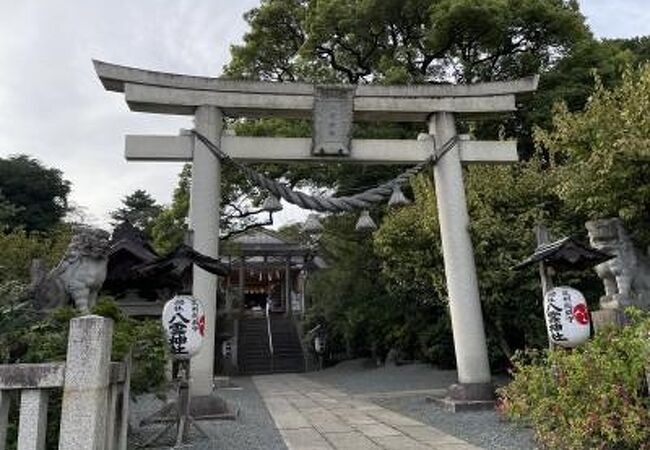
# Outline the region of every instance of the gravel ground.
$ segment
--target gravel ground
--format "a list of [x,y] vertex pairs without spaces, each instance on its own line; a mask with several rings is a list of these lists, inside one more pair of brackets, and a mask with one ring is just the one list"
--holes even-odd
[[[184,448],[195,450],[288,450],[285,445],[270,416],[257,390],[249,377],[233,378],[233,383],[242,389],[218,389],[218,395],[229,403],[232,408],[240,411],[236,420],[199,421],[200,426],[210,435],[210,439],[205,439],[193,431],[190,436],[193,444]],[[141,398],[132,407],[133,423],[138,424],[140,419],[151,413],[161,406],[162,402],[153,396],[149,395]],[[141,428],[135,432],[131,443],[140,442],[162,428],[158,426],[150,426],[145,429]],[[166,449],[171,447],[151,447],[158,449]]]
[[398,390],[421,390],[444,389],[456,381],[456,372],[452,370],[433,370],[430,365],[422,364],[410,364],[398,366],[386,366],[378,367],[369,360],[353,360],[340,363],[335,366],[321,371],[303,374],[317,382],[322,382],[334,385],[354,394],[365,394],[391,392]]
[[536,448],[531,431],[517,427],[501,419],[497,413],[493,411],[450,413],[420,397],[403,397],[388,399],[376,399],[375,402],[382,407],[393,410],[439,429],[444,432],[465,440],[471,443],[489,450],[531,450]]
[[[522,429],[504,421],[495,411],[448,413],[438,406],[425,400],[426,393],[413,391],[429,391],[436,396],[457,379],[455,371],[436,370],[425,364],[413,364],[398,366],[376,367],[366,361],[356,360],[342,363],[326,370],[303,375],[317,382],[328,384],[354,395],[359,395],[384,407],[408,416],[486,449],[505,450],[531,450],[536,449],[530,430]],[[236,420],[208,421],[199,422],[210,436],[210,440],[203,439],[195,433],[191,434],[193,444],[184,448],[195,450],[287,450],[287,449],[250,377],[242,377],[231,380],[242,389],[219,389],[218,394],[240,413]],[[138,424],[140,419],[158,409],[163,403],[152,395],[141,397],[132,407],[133,424]],[[137,428],[131,443],[141,442],[154,434],[160,427]],[[171,447],[154,447],[158,449],[166,449]]]
[[[423,394],[405,393],[401,396],[398,391],[437,390],[445,388],[456,381],[456,371],[443,371],[434,369],[425,364],[414,364],[399,366],[374,367],[363,361],[357,360],[343,363],[323,371],[306,374],[311,379],[338,387],[352,394],[363,395],[381,406],[395,411],[437,428],[442,431],[487,449],[512,450],[531,450],[536,448],[531,430],[517,427],[503,420],[496,411],[449,413],[433,403],[427,402]],[[496,382],[505,382],[502,378]],[[385,396],[389,391],[391,396]]]

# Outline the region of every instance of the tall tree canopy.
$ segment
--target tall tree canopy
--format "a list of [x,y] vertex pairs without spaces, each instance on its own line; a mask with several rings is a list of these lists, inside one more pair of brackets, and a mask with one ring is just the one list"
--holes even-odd
[[37,160],[26,155],[19,155],[0,159],[0,190],[4,199],[4,210],[7,211],[7,204],[12,205],[11,214],[5,213],[4,224],[8,229],[23,228],[28,231],[48,231],[61,222],[68,210],[67,197],[70,191],[70,182],[64,179],[61,171],[54,168],[47,168]]
[[590,35],[575,0],[271,0],[263,0],[261,5],[244,15],[252,30],[244,36],[244,44],[232,46],[233,61],[225,68],[227,76],[284,81],[335,81],[351,83],[376,82],[427,82],[497,80],[539,72],[572,48],[574,43]]
[[600,83],[583,111],[571,113],[564,104],[557,105],[551,128],[545,131],[538,128],[536,135],[539,145],[550,151],[556,179],[555,188],[558,196],[575,212],[587,218],[620,217],[625,221],[635,237],[644,247],[650,244],[650,232],[647,227],[650,222],[650,115],[650,64],[636,70],[630,69],[624,73],[621,85],[609,91]]
[[535,96],[526,103],[524,113],[520,115],[523,123],[516,135],[520,142],[520,147],[527,149],[527,154],[532,154],[533,146],[532,130],[533,126],[550,127],[554,104],[560,102],[564,103],[568,111],[573,112],[580,111],[595,90],[594,73],[598,76],[603,86],[610,88],[615,86],[620,82],[622,74],[626,67],[636,67],[650,60],[650,38],[633,38],[633,39],[593,40],[584,40],[575,45],[569,53],[548,70],[542,73],[538,90]]
[[[231,46],[232,61],[223,69],[226,77],[281,81],[302,81],[322,83],[465,83],[516,78],[550,70],[565,56],[574,54],[583,42],[594,42],[575,1],[555,0],[264,0],[244,16],[251,27],[242,44]],[[304,180],[332,187],[341,194],[393,177],[395,168],[377,167],[353,168],[329,165],[316,170],[299,166],[269,168],[272,175],[280,174],[294,184]],[[477,133],[481,137],[496,137],[498,131],[521,138],[521,154],[530,155],[533,150],[530,128],[541,118],[533,113],[535,109],[544,108],[547,115],[558,96],[557,82],[548,83],[551,98],[526,105],[503,128],[502,123],[483,123]],[[237,134],[310,135],[309,124],[274,120],[262,120],[236,124]],[[376,138],[413,138],[424,129],[424,125],[386,124],[356,124],[355,137]],[[582,71],[589,78],[590,65]],[[586,94],[574,103],[584,102]]]
[[72,227],[68,224],[62,224],[47,232],[26,232],[23,228],[9,232],[0,232],[0,288],[4,283],[16,282],[27,285],[30,280],[30,267],[33,259],[42,259],[50,269],[59,262],[69,243],[72,235]]
[[[231,47],[232,60],[224,69],[226,77],[282,81],[365,83],[417,83],[474,82],[517,78],[535,73],[541,74],[540,86],[535,96],[521,99],[518,112],[505,120],[471,124],[477,137],[492,139],[498,136],[518,138],[521,157],[528,158],[534,153],[532,130],[535,125],[549,126],[553,103],[565,100],[570,111],[580,110],[593,90],[593,71],[597,72],[607,87],[614,85],[626,65],[646,61],[650,53],[650,43],[648,38],[598,41],[593,38],[575,1],[551,0],[263,0],[260,5],[244,15],[251,28],[241,43]],[[358,167],[330,164],[316,168],[297,165],[264,166],[271,176],[281,176],[293,184],[308,183],[333,188],[338,194],[346,194],[394,176],[396,169],[378,166]],[[310,123],[265,119],[235,123],[236,133],[242,135],[310,136]],[[413,138],[425,129],[423,124],[356,124],[353,135],[360,138]]]

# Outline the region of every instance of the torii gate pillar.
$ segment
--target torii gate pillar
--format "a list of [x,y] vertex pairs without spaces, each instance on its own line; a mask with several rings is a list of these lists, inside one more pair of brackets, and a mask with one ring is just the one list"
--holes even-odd
[[[444,264],[457,365],[459,385],[449,391],[452,400],[490,400],[492,393],[490,371],[472,243],[469,232],[469,216],[467,208],[460,154],[456,146],[437,162],[433,167],[436,196],[444,260]],[[429,120],[429,133],[434,136],[437,148],[441,148],[450,139],[457,135],[453,113],[441,112],[432,115]]]
[[[190,207],[190,228],[193,238],[193,248],[203,254],[214,258],[218,258],[220,201],[220,162],[203,144],[196,141],[192,158],[192,177]],[[201,351],[191,359],[191,396],[205,396],[212,393],[217,301],[217,276],[207,272],[195,265],[193,269],[192,295],[203,302],[205,314],[205,334]],[[223,113],[215,106],[198,106],[195,113],[195,128],[213,142],[219,143],[223,126]]]

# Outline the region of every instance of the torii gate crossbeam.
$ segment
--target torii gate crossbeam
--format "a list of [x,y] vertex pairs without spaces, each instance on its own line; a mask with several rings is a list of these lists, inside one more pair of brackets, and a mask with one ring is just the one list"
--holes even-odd
[[[122,92],[131,110],[159,114],[195,115],[195,128],[233,158],[241,161],[344,162],[391,164],[414,164],[424,160],[456,134],[455,117],[476,118],[516,111],[516,95],[536,90],[538,77],[505,82],[482,83],[470,85],[350,86],[316,86],[308,84],[238,81],[155,72],[94,61],[96,71],[106,90]],[[491,380],[472,244],[469,233],[469,221],[462,175],[462,162],[504,163],[517,161],[516,142],[478,142],[461,140],[459,145],[440,159],[433,168],[458,372],[458,384],[449,392],[454,400],[484,400],[491,396]],[[218,257],[220,190],[220,163],[202,143],[187,135],[174,136],[126,136],[126,156],[128,160],[159,161],[193,161],[190,222],[194,235],[194,248],[207,256]],[[207,341],[197,357],[193,358],[193,395],[208,395],[212,390],[216,309],[216,278],[195,267],[192,293],[205,301]],[[317,139],[241,137],[222,135],[223,117],[242,117],[253,118],[270,116],[288,118],[314,118]],[[352,121],[406,121],[428,123],[430,138],[410,141],[398,140],[346,140]]]

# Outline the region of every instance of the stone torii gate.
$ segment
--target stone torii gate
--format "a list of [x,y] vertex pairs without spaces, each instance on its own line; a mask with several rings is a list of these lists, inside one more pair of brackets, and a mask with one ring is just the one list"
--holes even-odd
[[[456,135],[455,116],[470,118],[516,111],[515,95],[536,90],[537,76],[513,81],[458,85],[361,86],[315,86],[310,84],[237,81],[155,72],[94,61],[96,71],[106,90],[121,92],[132,111],[163,114],[194,115],[196,130],[218,145],[222,151],[241,162],[334,162],[400,164],[416,164],[426,159]],[[469,220],[464,190],[461,163],[507,163],[517,161],[516,141],[474,141],[462,139],[433,168],[459,383],[451,392],[456,398],[464,400],[482,400],[491,394],[491,380],[472,244],[468,230]],[[220,190],[220,161],[193,135],[175,136],[126,136],[126,158],[130,161],[184,161],[193,163],[191,195],[190,222],[196,250],[211,257],[218,257]],[[192,361],[193,395],[207,395],[212,391],[217,281],[215,276],[195,267],[192,293],[205,302],[207,337],[202,350]],[[314,119],[314,138],[276,138],[231,136],[222,134],[224,117],[260,118],[268,116],[299,119]],[[352,121],[428,122],[429,135],[417,140],[350,140]]]

